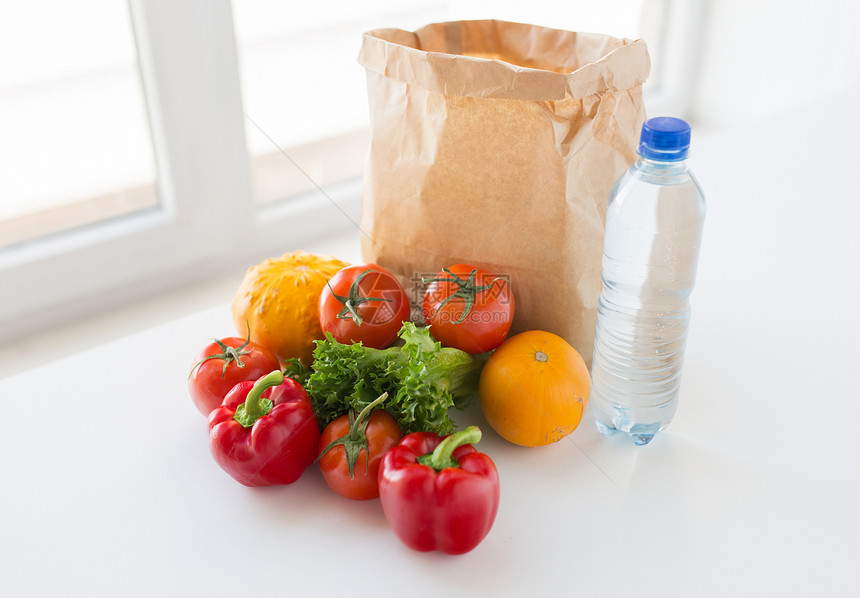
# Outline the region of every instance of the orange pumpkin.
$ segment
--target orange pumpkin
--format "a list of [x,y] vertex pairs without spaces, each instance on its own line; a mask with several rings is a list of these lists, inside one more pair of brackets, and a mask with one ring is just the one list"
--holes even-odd
[[570,434],[579,424],[588,402],[591,387],[589,372],[580,354],[560,336],[544,331],[528,331],[507,339],[491,356],[482,371],[479,390],[482,409],[488,422],[499,435],[515,444],[532,447],[553,443]]
[[328,279],[348,264],[329,256],[323,256],[297,251],[277,258],[270,258],[248,270],[233,300],[232,313],[235,326],[244,336],[248,325],[252,340],[272,350],[283,361],[290,358],[300,358],[305,367],[310,365],[314,347],[313,340],[324,338],[319,321],[318,303],[320,294]]

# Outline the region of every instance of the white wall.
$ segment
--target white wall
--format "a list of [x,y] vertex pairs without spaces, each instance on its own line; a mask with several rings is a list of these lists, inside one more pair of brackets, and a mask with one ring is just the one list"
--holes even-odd
[[703,44],[691,115],[699,126],[718,128],[743,124],[785,111],[860,84],[860,2],[856,0],[818,0],[811,2],[795,0],[708,0],[705,7]]

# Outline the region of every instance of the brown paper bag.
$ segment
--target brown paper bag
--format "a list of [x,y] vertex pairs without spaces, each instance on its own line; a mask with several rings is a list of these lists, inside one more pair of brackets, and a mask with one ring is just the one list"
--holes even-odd
[[641,89],[651,67],[645,42],[490,20],[432,24],[413,32],[384,28],[364,34],[359,61],[366,69],[371,121],[371,145],[366,165],[361,218],[363,258],[392,270],[420,304],[422,287],[420,279],[454,263],[469,263],[510,278],[515,298],[515,317],[511,333],[534,329],[549,330],[567,339],[590,364],[597,303],[601,287],[600,271],[606,204],[613,183],[634,160],[639,131],[645,118]]

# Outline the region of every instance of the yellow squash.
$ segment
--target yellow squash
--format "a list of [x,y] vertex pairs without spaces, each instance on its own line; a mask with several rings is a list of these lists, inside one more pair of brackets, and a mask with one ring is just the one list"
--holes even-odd
[[328,279],[348,264],[329,256],[323,256],[297,251],[277,258],[270,258],[248,270],[233,300],[232,313],[235,326],[241,334],[245,334],[248,326],[253,340],[275,352],[282,361],[296,357],[307,367],[312,361],[313,341],[324,337],[319,324],[318,304],[319,296]]

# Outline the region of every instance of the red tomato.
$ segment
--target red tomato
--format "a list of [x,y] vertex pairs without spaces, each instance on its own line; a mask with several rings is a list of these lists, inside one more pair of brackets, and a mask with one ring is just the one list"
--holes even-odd
[[195,405],[202,414],[209,416],[210,412],[221,405],[226,394],[239,382],[256,380],[264,375],[281,368],[278,359],[273,352],[246,339],[235,337],[227,337],[212,342],[202,349],[195,360],[188,382],[189,391]]
[[380,349],[388,348],[395,340],[403,322],[410,319],[410,308],[408,296],[398,281],[389,271],[375,264],[349,266],[339,271],[330,279],[320,295],[319,305],[320,323],[323,332],[330,332],[339,343],[361,342],[365,346]]
[[[386,452],[399,443],[403,435],[395,419],[384,410],[378,409],[367,415],[376,405],[377,400],[351,421],[350,415],[344,415],[334,420],[325,428],[320,439],[318,459],[324,479],[332,490],[340,495],[353,500],[367,500],[379,497],[378,480],[378,472],[381,461]],[[353,462],[351,471],[349,462],[351,458]]]
[[426,323],[430,326],[430,334],[445,346],[457,348],[471,354],[480,354],[493,350],[504,341],[510,329],[514,312],[514,298],[509,282],[506,278],[469,265],[459,264],[442,269],[435,278],[424,280],[430,283],[425,292],[423,303],[423,311]]

